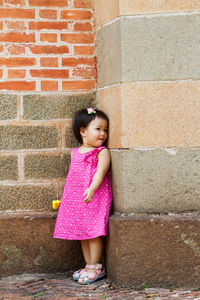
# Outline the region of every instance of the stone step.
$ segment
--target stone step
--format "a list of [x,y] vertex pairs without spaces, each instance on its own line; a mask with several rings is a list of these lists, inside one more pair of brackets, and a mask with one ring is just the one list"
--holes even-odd
[[107,274],[109,279],[117,286],[137,286],[141,287],[142,285],[153,287],[153,286],[168,287],[172,286],[177,287],[181,286],[190,287],[198,286],[200,279],[200,215],[197,213],[178,215],[165,215],[161,216],[151,215],[145,215],[125,216],[118,214],[111,216],[109,222],[109,237],[107,245]]
[[73,270],[83,265],[83,259],[79,241],[72,241],[53,239],[53,233],[56,217],[56,212],[36,211],[0,211],[0,276],[7,276],[25,273],[36,273],[63,272]]

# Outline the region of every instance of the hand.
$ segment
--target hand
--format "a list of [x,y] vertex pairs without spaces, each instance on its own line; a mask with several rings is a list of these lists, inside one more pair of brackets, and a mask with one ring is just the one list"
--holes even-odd
[[84,195],[86,196],[84,200],[83,200],[85,203],[90,202],[92,201],[94,194],[94,190],[93,190],[89,188],[87,188],[83,194]]

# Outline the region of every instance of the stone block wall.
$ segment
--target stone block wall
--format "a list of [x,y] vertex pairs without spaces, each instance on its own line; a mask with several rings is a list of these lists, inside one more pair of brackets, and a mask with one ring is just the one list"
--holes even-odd
[[[62,0],[58,1],[50,0],[1,0],[0,5],[0,146],[0,225],[3,231],[9,231],[9,235],[1,235],[0,244],[0,275],[33,271],[41,272],[52,271],[64,271],[70,268],[79,267],[82,258],[78,244],[71,242],[64,242],[52,239],[56,213],[51,211],[51,202],[55,199],[60,199],[70,161],[71,149],[77,144],[72,134],[71,125],[72,116],[77,109],[96,105],[96,74],[95,29],[93,0]],[[42,230],[47,234],[46,238],[47,242],[38,242],[34,239],[31,240],[28,236],[34,234],[42,237]],[[54,263],[54,269],[46,263],[56,259],[56,251],[61,252],[62,259]],[[23,232],[26,228],[27,238],[23,239]],[[72,251],[77,254],[77,261],[74,260]],[[20,264],[16,255],[20,255]]]
[[199,229],[200,192],[199,185],[200,180],[199,155],[200,138],[199,113],[200,92],[199,87],[199,69],[200,55],[199,40],[200,18],[200,2],[195,0],[188,1],[148,0],[143,1],[125,0],[95,0],[97,30],[98,74],[98,104],[110,117],[110,132],[109,147],[111,148],[114,204],[115,215],[110,218],[107,254],[107,265],[108,277],[117,285],[141,285],[143,281],[152,286],[162,286],[179,285],[194,286],[200,278],[198,258],[200,243],[197,233]]

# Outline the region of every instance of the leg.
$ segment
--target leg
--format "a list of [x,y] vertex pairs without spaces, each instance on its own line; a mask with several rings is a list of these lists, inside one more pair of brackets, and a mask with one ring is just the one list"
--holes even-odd
[[82,284],[86,284],[91,283],[105,276],[105,271],[103,267],[99,264],[102,254],[103,247],[103,243],[101,237],[97,237],[97,238],[89,240],[88,241],[90,257],[90,266],[89,264],[84,274],[83,272],[78,281],[78,282]]
[[91,264],[90,261],[91,263],[90,255],[89,240],[81,240],[81,245],[83,254],[86,264]]
[[73,280],[77,281],[78,280],[79,280],[81,274],[85,272],[87,269],[87,265],[90,264],[90,255],[89,244],[88,240],[81,240],[81,246],[83,254],[86,264],[85,268],[78,270],[73,273]]
[[101,259],[102,255],[103,247],[103,243],[101,237],[97,237],[97,238],[89,240],[90,259],[90,264],[92,264],[92,265],[96,263],[99,263]]

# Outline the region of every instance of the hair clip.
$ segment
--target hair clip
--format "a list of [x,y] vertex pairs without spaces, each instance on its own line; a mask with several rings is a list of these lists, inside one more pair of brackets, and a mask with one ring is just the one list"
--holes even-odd
[[95,108],[94,110],[91,106],[91,108],[87,108],[88,115],[89,114],[94,114],[92,113],[96,114]]

